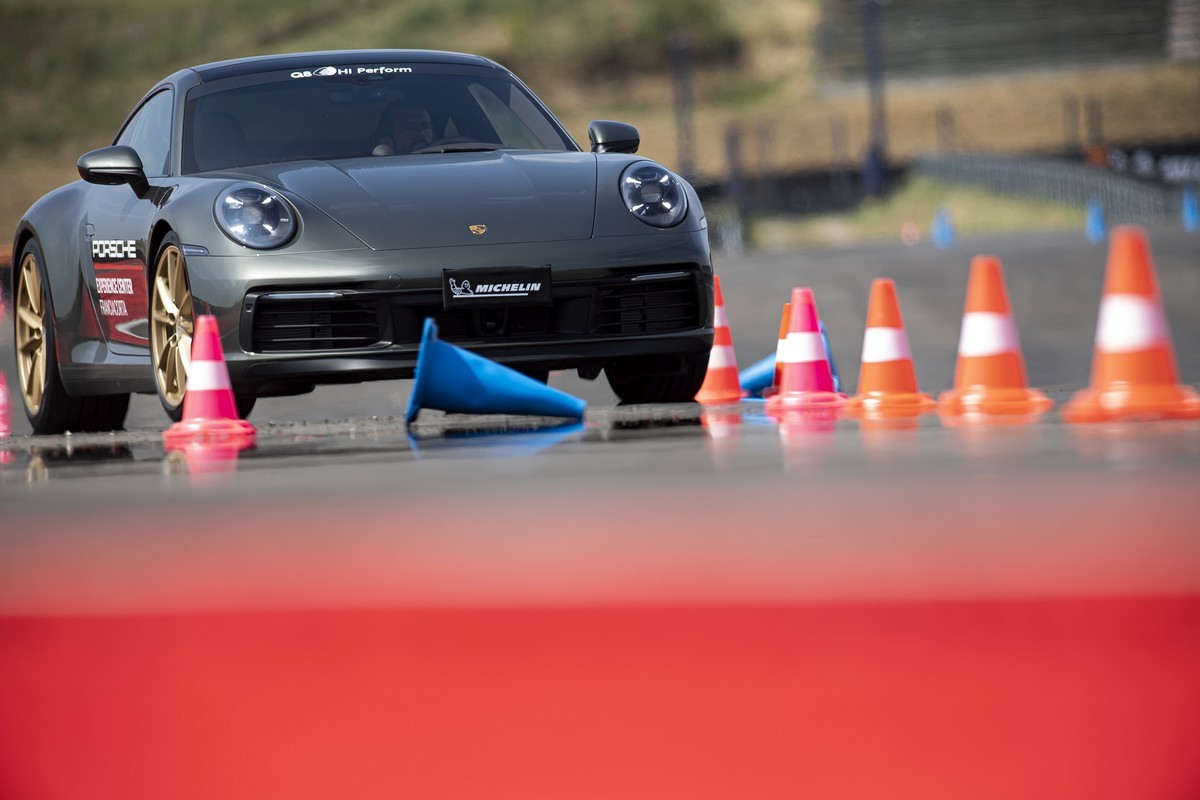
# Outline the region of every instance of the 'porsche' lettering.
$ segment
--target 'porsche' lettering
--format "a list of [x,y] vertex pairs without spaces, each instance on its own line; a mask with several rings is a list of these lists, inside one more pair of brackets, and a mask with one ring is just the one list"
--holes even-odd
[[116,240],[94,239],[91,244],[93,260],[132,259],[136,258],[136,240]]

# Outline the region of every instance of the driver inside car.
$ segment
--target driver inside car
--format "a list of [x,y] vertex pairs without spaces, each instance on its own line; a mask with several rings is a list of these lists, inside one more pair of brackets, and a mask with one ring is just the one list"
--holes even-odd
[[376,156],[412,153],[430,145],[433,140],[433,129],[430,115],[425,108],[407,101],[395,101],[386,107],[381,118],[381,127],[382,135],[379,143],[371,153]]

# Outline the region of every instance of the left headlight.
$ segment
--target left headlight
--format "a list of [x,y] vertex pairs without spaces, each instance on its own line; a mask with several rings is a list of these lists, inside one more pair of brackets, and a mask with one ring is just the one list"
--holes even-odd
[[214,210],[216,219],[221,230],[237,243],[256,249],[268,249],[278,247],[289,241],[295,233],[297,215],[291,205],[277,193],[257,184],[236,184],[227,188],[217,197]]
[[678,224],[687,213],[686,193],[680,180],[673,174],[661,166],[647,162],[640,162],[629,166],[622,174],[620,184],[622,196],[630,212],[642,221],[655,227],[666,228]]

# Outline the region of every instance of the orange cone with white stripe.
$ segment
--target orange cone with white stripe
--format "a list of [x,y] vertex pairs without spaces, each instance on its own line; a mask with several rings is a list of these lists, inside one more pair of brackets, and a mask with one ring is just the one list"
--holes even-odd
[[719,277],[714,275],[715,309],[715,330],[714,341],[704,382],[695,396],[697,402],[710,404],[731,403],[736,402],[744,396],[739,377],[730,328],[721,290]]
[[788,334],[780,348],[777,363],[783,365],[777,389],[767,400],[767,412],[776,415],[787,409],[810,409],[818,407],[839,408],[845,403],[845,395],[834,390],[832,373],[820,331],[815,299],[809,287],[794,288],[791,296]]
[[994,256],[976,256],[972,262],[959,344],[954,388],[938,397],[938,410],[943,416],[986,415],[1008,416],[1038,414],[1050,408],[1054,402],[1038,390],[1027,388],[1026,369],[999,259]]
[[257,430],[252,424],[238,418],[235,400],[220,344],[216,318],[210,315],[198,315],[195,320],[195,329],[192,345],[191,360],[183,406],[183,419],[169,427],[163,434],[164,443],[170,450],[193,442],[252,442]]
[[1145,232],[1139,227],[1123,226],[1112,230],[1105,282],[1096,335],[1090,387],[1077,393],[1063,409],[1063,419],[1068,422],[1088,422],[1121,419],[1200,418],[1200,395],[1190,388],[1179,385],[1173,344],[1162,304],[1154,265]]
[[764,394],[765,395],[777,392],[782,383],[783,362],[782,357],[790,325],[790,315],[791,305],[790,301],[783,304],[776,349],[774,379],[772,385]]
[[850,400],[848,410],[851,415],[876,416],[916,416],[932,410],[935,404],[932,397],[919,391],[908,339],[901,314],[894,283],[891,279],[881,278],[873,281],[868,309],[859,378],[859,393]]

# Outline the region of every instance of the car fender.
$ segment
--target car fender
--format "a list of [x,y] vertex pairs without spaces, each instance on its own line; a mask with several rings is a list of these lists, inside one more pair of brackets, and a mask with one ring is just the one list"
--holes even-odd
[[[167,203],[162,206],[155,218],[152,229],[157,232],[162,225],[176,232],[182,243],[205,248],[210,256],[242,256],[256,252],[271,253],[304,253],[341,250],[363,249],[367,246],[318,208],[300,197],[266,181],[249,176],[232,175],[228,177],[184,178],[178,180]],[[295,209],[299,218],[299,230],[293,239],[281,247],[267,251],[256,251],[232,240],[221,231],[216,222],[214,205],[221,192],[231,185],[244,182],[265,186],[286,199]],[[156,235],[154,239],[155,244],[162,238]],[[154,253],[147,255],[152,260]]]
[[[82,181],[76,181],[49,192],[29,208],[18,225],[13,247],[13,290],[23,247],[30,238],[36,238],[42,250],[45,272],[50,288],[51,309],[59,329],[63,328],[68,320],[77,314],[81,295],[81,269],[82,243],[87,237],[82,223],[86,184]],[[58,231],[57,235],[42,235],[42,231]],[[64,236],[63,231],[73,231],[76,235]]]

